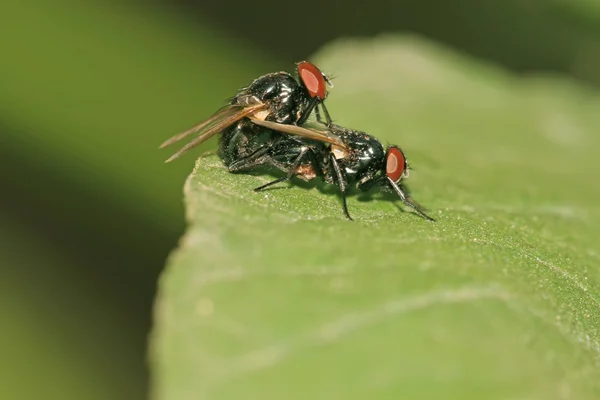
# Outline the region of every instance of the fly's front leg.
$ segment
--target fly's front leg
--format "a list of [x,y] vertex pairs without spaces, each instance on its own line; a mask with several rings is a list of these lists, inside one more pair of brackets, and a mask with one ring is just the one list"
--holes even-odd
[[[315,97],[310,100],[307,108],[301,117],[295,124],[299,126],[305,123],[308,119],[313,110],[315,111],[316,120],[320,123],[329,126],[332,124],[332,120],[328,111],[321,99]],[[319,105],[322,108],[325,115],[325,124],[322,120],[319,109]]]
[[[296,124],[299,126],[305,123],[308,119],[314,109],[317,122],[329,126],[332,124],[332,120],[328,111],[323,102],[319,99],[315,97],[310,101],[309,105],[301,117]],[[322,120],[319,109],[319,104],[321,107],[325,115],[325,124]]]
[[[320,105],[323,110],[323,112],[325,115],[326,123],[324,123],[328,126],[332,125],[332,120],[328,111],[324,103],[322,102],[321,101]],[[315,110],[316,110],[317,120],[318,122],[322,123],[320,115],[319,116],[318,105]]]
[[310,100],[310,101],[307,108],[306,108],[304,112],[296,123],[299,126],[305,123],[308,119],[311,113],[315,108],[315,107],[318,103],[318,98],[314,98]]
[[426,219],[433,222],[436,220],[424,213],[419,205],[415,203],[405,191],[405,186],[399,185],[390,178],[388,177],[388,181],[392,187],[400,197],[403,203],[410,207],[414,210],[420,215]]
[[410,192],[406,186],[402,184],[399,184],[400,189],[404,192],[406,196],[406,200],[414,205],[418,210],[423,211],[427,211],[429,210],[425,207],[421,205],[413,199],[410,193]]

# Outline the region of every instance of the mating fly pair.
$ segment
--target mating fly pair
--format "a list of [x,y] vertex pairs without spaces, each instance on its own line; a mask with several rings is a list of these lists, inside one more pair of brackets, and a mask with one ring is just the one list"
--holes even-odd
[[[365,133],[333,124],[324,102],[328,94],[326,86],[332,86],[329,78],[311,63],[304,61],[297,64],[297,79],[287,72],[280,72],[263,75],[244,88],[226,105],[207,120],[165,141],[161,148],[178,141],[196,132],[198,136],[165,161],[169,162],[216,134],[220,133],[218,154],[231,173],[245,172],[266,165],[283,171],[285,175],[253,190],[260,191],[274,184],[290,180],[294,175],[306,181],[319,177],[329,184],[337,184],[341,191],[345,216],[352,220],[347,208],[346,196],[352,184],[362,192],[374,187],[395,191],[404,203],[426,219],[433,221],[410,196],[402,181],[408,177],[409,168],[404,154],[399,147],[391,146],[386,149],[376,138]],[[301,126],[314,110],[318,122],[324,127],[320,129]],[[319,106],[325,115],[325,123],[321,118]]]

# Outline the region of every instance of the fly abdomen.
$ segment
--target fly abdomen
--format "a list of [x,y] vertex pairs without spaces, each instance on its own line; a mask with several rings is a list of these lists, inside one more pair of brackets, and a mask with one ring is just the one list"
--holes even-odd
[[219,138],[218,156],[222,159],[225,166],[229,168],[233,164],[250,156],[260,149],[268,146],[272,141],[272,132],[259,127],[253,124],[248,119],[244,119],[233,125],[222,132]]

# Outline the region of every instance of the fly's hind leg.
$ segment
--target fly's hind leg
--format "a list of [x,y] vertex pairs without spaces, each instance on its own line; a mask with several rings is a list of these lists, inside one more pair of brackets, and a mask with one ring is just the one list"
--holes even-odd
[[228,167],[229,172],[235,173],[247,171],[269,162],[270,158],[267,154],[270,148],[270,146],[265,145],[255,151],[249,155],[235,161],[229,164]]
[[276,184],[282,182],[290,180],[296,173],[297,169],[301,166],[302,162],[308,159],[309,163],[316,175],[321,176],[320,170],[317,163],[314,152],[308,147],[302,147],[300,152],[287,172],[286,175],[268,183],[259,187],[255,188],[254,191],[259,192],[266,188]]

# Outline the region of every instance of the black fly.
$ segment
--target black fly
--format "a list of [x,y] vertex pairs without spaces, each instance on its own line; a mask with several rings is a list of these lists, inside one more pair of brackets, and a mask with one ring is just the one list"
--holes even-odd
[[[410,207],[427,220],[435,221],[424,212],[424,208],[414,201],[408,191],[403,181],[409,176],[409,167],[403,151],[398,146],[389,146],[386,150],[379,140],[367,133],[332,124],[324,129],[319,129],[280,124],[251,117],[251,121],[254,126],[251,135],[250,130],[233,132],[230,137],[237,137],[237,141],[222,142],[220,148],[220,154],[230,172],[239,172],[251,170],[261,165],[273,166],[285,172],[284,176],[255,189],[259,191],[280,182],[289,180],[295,175],[307,181],[319,177],[329,184],[338,184],[342,195],[343,209],[346,217],[352,220],[347,207],[346,196],[351,184],[361,192],[376,187],[395,192],[403,203]],[[257,125],[267,129],[259,130]]]
[[[277,72],[264,75],[254,80],[250,85],[239,90],[227,105],[223,107],[206,120],[172,137],[161,144],[160,149],[185,138],[193,133],[197,133],[196,137],[165,161],[170,162],[188,150],[200,144],[219,132],[251,129],[248,118],[272,121],[282,124],[302,125],[308,118],[314,109],[317,121],[322,122],[319,110],[320,105],[325,115],[325,121],[327,125],[331,124],[331,119],[324,102],[328,94],[326,86],[332,86],[330,79],[313,64],[307,61],[296,63],[298,80],[288,72]],[[225,138],[226,143],[230,140]]]

